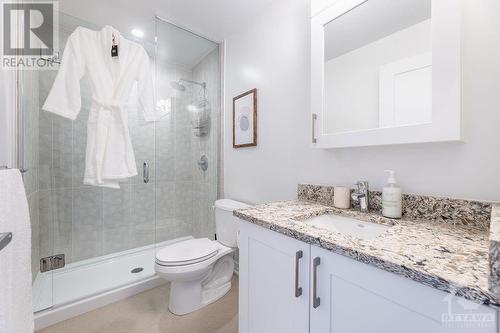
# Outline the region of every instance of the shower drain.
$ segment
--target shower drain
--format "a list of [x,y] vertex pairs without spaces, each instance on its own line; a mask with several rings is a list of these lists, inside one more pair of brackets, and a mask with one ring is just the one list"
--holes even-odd
[[133,269],[132,268],[131,273],[135,274],[140,272],[144,270],[143,269],[142,267],[138,267]]

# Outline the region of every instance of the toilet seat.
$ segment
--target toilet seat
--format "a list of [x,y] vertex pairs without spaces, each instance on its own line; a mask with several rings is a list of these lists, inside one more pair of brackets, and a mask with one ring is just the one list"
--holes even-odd
[[214,257],[218,253],[219,249],[217,243],[207,238],[200,238],[198,239],[191,239],[172,244],[158,251],[156,255],[156,264],[163,266],[183,266],[198,263]]

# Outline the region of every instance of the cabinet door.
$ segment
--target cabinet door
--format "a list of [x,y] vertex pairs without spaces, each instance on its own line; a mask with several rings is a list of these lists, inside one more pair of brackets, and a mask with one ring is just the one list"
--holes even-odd
[[333,332],[338,333],[442,333],[460,332],[475,333],[496,333],[496,311],[488,307],[480,305],[407,279],[317,247],[311,246],[311,262],[320,257],[320,263],[317,267],[317,295],[320,299],[318,308],[311,307],[311,333]]
[[239,333],[276,333],[280,332],[293,333],[309,333],[309,271],[310,245],[243,221],[241,221],[240,226],[239,247],[240,251],[239,276]]

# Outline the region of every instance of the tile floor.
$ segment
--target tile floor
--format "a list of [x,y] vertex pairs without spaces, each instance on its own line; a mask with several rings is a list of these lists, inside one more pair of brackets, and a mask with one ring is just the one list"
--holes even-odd
[[147,333],[238,333],[238,279],[234,276],[232,290],[220,300],[193,313],[183,316],[176,316],[170,313],[167,309],[169,290],[169,285],[161,286],[126,299],[62,322],[37,332],[41,333]]

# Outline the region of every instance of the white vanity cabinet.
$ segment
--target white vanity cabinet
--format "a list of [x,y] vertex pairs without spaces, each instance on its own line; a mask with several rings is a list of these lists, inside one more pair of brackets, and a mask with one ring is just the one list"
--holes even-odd
[[264,229],[250,223],[242,222],[240,230],[239,243],[240,252],[239,281],[240,288],[239,299],[239,333],[300,333],[309,332],[309,271],[310,245]]
[[[315,333],[402,333],[497,333],[497,312],[493,309],[435,289],[409,279],[308,244],[247,222],[241,221],[240,229],[240,333],[310,332]],[[298,282],[303,294],[295,298],[295,270],[298,266]],[[304,254],[297,267],[295,254],[300,250]]]
[[[310,332],[361,333],[373,332],[438,333],[460,332],[475,333],[496,333],[496,311],[490,308],[423,285],[414,281],[331,252],[316,246],[311,246],[311,268],[315,259],[319,257],[320,263],[316,268],[316,294],[320,301],[320,306],[310,309]],[[465,318],[473,315],[484,320],[483,328],[477,323]],[[488,323],[489,318],[494,319]]]

